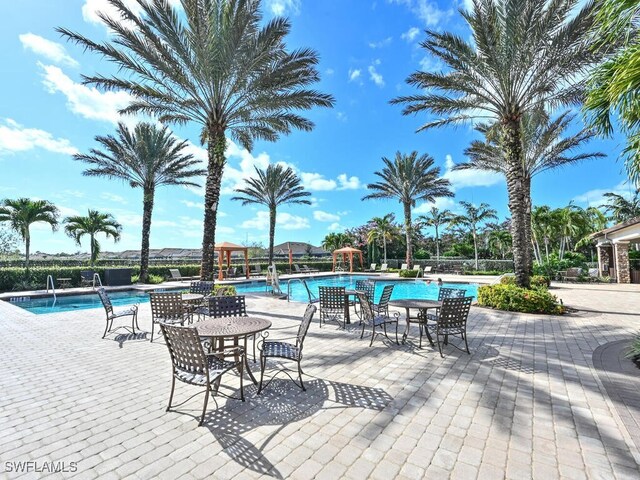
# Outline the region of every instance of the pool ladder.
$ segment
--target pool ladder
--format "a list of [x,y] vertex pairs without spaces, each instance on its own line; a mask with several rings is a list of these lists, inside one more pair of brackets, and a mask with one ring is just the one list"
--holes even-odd
[[52,275],[48,275],[47,277],[46,284],[46,293],[50,292],[49,291],[49,287],[51,287],[52,292],[54,300],[53,304],[54,306],[57,300],[55,289],[54,281]]
[[101,287],[103,287],[100,276],[98,273],[94,273],[93,278],[93,288],[95,291],[96,287],[96,283]]
[[309,299],[309,303],[317,303],[319,300],[310,290],[305,280],[298,278],[288,279],[287,286],[287,301],[290,302],[291,294],[291,282],[300,282],[304,287],[307,293]]

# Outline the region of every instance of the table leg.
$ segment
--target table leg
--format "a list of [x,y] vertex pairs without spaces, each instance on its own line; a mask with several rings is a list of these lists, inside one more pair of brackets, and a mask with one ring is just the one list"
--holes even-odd
[[410,324],[410,308],[407,307],[405,310],[406,310],[406,314],[405,318],[406,324],[405,330],[402,337],[402,343],[404,344],[406,341],[408,335]]
[[249,365],[247,351],[247,336],[244,336],[244,368],[246,371],[252,382],[257,385],[258,383],[256,379],[252,373]]
[[351,324],[350,320],[349,301],[349,296],[345,294],[344,316],[345,325],[346,324]]

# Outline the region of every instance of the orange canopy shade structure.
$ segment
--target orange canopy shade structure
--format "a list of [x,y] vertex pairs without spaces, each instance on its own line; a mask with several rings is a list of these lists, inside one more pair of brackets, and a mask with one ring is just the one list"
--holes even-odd
[[249,279],[248,252],[248,247],[246,247],[228,242],[216,243],[213,251],[218,252],[219,268],[218,280],[223,280],[224,277],[223,272],[223,258],[226,254],[226,260],[227,268],[229,268],[231,263],[231,253],[237,251],[244,252],[246,278]]
[[351,274],[353,271],[353,255],[359,255],[361,270],[363,267],[363,255],[361,250],[351,247],[344,247],[339,249],[338,249],[333,252],[333,266],[332,271],[335,271],[336,263],[338,255],[342,255],[344,264],[346,263],[347,255],[349,258],[349,265]]

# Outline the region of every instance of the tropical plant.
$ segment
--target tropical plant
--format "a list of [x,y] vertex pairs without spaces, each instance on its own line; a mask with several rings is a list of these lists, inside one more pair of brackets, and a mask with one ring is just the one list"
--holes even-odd
[[32,224],[41,222],[49,224],[54,232],[57,228],[59,211],[52,203],[45,200],[32,200],[28,198],[19,198],[17,199],[4,199],[0,204],[0,222],[8,222],[10,227],[25,243],[25,265],[26,273],[29,274],[29,263],[31,239],[30,228]]
[[88,154],[75,154],[74,159],[88,164],[92,167],[82,173],[87,176],[97,176],[126,181],[132,188],[141,188],[143,192],[143,208],[140,271],[140,282],[145,283],[148,275],[150,234],[155,192],[158,187],[169,185],[198,186],[191,178],[204,175],[207,171],[196,168],[200,162],[185,152],[187,141],[179,142],[166,127],[160,127],[147,123],[138,123],[132,132],[124,123],[119,123],[116,136],[98,136],[94,139],[101,145],[102,150],[92,148]]
[[392,103],[405,105],[403,114],[430,113],[437,117],[422,126],[419,131],[442,126],[487,121],[498,124],[500,145],[506,165],[504,169],[507,181],[515,273],[518,285],[528,286],[532,267],[530,252],[530,224],[527,212],[530,201],[530,184],[524,174],[525,157],[522,142],[524,116],[548,109],[558,110],[564,106],[579,104],[586,81],[581,73],[601,59],[601,53],[590,48],[587,38],[594,21],[594,3],[589,3],[577,10],[577,0],[475,0],[471,11],[461,13],[471,29],[471,40],[451,33],[426,30],[427,38],[421,45],[445,66],[442,72],[415,72],[406,81],[423,92],[394,99]]
[[603,136],[612,136],[614,129],[614,121],[612,117],[617,117],[618,128],[627,136],[627,144],[623,154],[626,159],[626,167],[631,178],[638,183],[640,179],[640,100],[637,93],[640,89],[640,36],[638,32],[638,22],[640,18],[640,0],[603,0],[598,3],[594,36],[596,48],[607,48],[614,45],[614,52],[590,75],[589,88],[584,107],[589,123]]
[[640,190],[636,190],[631,198],[627,198],[624,196],[613,192],[605,193],[603,197],[607,199],[607,203],[600,206],[600,208],[604,208],[606,213],[610,214],[612,220],[617,223],[622,223],[640,216]]
[[379,178],[378,182],[366,185],[371,192],[362,199],[396,199],[403,205],[405,235],[406,239],[406,261],[410,269],[413,265],[412,246],[412,207],[415,207],[417,200],[423,200],[427,202],[433,202],[440,197],[451,197],[455,195],[449,190],[450,186],[449,180],[440,177],[440,167],[434,167],[434,159],[426,154],[419,156],[417,150],[407,155],[397,152],[393,161],[385,157],[381,158],[384,164],[383,170],[373,173]]
[[111,237],[115,242],[119,242],[122,227],[113,217],[110,213],[101,213],[95,210],[89,209],[87,216],[74,216],[68,217],[64,220],[65,226],[65,232],[76,241],[77,245],[80,246],[82,237],[88,234],[90,239],[90,265],[93,267],[101,250],[100,245],[96,237],[97,234],[102,233],[107,237]]
[[498,253],[503,260],[505,259],[507,254],[511,247],[511,234],[506,230],[496,229],[488,232],[488,236],[487,240],[490,249]]
[[10,230],[11,229],[0,228],[0,259],[2,259],[13,255],[20,252],[17,250],[18,242],[18,238],[14,231]]
[[370,244],[377,240],[381,239],[383,244],[384,263],[387,263],[387,243],[392,241],[398,235],[398,228],[395,223],[395,216],[392,212],[382,217],[373,217],[371,221],[372,227],[369,231],[367,240]]
[[290,167],[286,168],[279,164],[273,164],[268,166],[266,170],[255,168],[257,177],[245,180],[246,187],[234,190],[241,195],[232,197],[232,200],[241,201],[243,206],[249,204],[256,204],[265,205],[269,210],[269,237],[268,258],[269,266],[273,260],[273,254],[277,207],[286,204],[305,204],[310,206],[311,202],[306,198],[312,194],[304,189],[300,179]]
[[295,112],[316,106],[331,107],[334,101],[333,97],[307,88],[319,80],[317,53],[307,47],[288,52],[285,40],[292,27],[287,19],[276,18],[263,23],[259,0],[181,0],[179,10],[171,2],[152,0],[138,3],[140,12],[134,12],[124,0],[109,0],[126,23],[100,13],[100,17],[112,32],[106,43],[97,43],[81,35],[62,28],[57,30],[70,40],[116,64],[120,74],[86,76],[83,83],[107,90],[123,90],[133,96],[133,102],[121,112],[155,115],[161,122],[196,123],[201,127],[200,141],[207,146],[208,159],[205,191],[201,278],[212,278],[217,213],[227,145],[227,134],[251,151],[255,140],[273,141],[295,129],[310,131],[314,124]]
[[440,259],[440,244],[439,229],[440,227],[449,223],[453,217],[452,213],[449,209],[440,210],[436,207],[432,207],[427,215],[422,215],[417,218],[420,225],[434,227],[435,231],[436,256],[438,262]]
[[353,240],[352,237],[344,233],[331,233],[326,235],[321,244],[322,248],[327,251],[331,252],[337,249],[352,245]]
[[477,207],[469,202],[461,201],[460,204],[465,213],[461,215],[455,215],[450,221],[451,224],[465,228],[472,234],[473,240],[475,264],[475,269],[479,270],[478,261],[478,229],[481,224],[485,223],[489,220],[497,220],[497,212],[486,203],[482,203]]

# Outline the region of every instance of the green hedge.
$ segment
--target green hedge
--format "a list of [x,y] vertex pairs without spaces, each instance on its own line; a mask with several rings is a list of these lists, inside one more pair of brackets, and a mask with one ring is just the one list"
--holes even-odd
[[[546,289],[549,288],[551,282],[549,277],[542,275],[533,275],[530,279],[530,283],[531,287],[538,287]],[[505,276],[500,279],[500,283],[504,285],[516,285],[516,280],[515,276],[509,275],[510,276]]]
[[417,278],[417,277],[420,272],[416,270],[400,270],[398,275],[402,278]]
[[497,284],[478,287],[478,305],[509,311],[528,313],[557,314],[563,314],[565,311],[564,307],[559,303],[556,296],[549,293],[546,289],[538,287],[527,289],[515,285],[505,284]]

